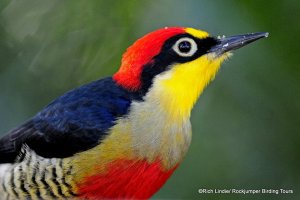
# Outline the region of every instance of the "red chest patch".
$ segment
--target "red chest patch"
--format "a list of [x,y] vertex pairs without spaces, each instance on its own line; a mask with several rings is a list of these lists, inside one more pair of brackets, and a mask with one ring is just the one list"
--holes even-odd
[[155,162],[150,164],[145,161],[137,161],[119,160],[114,162],[109,165],[107,173],[103,175],[94,175],[86,178],[79,187],[80,198],[81,197],[89,199],[147,199],[151,197],[154,193],[158,191],[174,171],[176,167],[168,171],[164,171],[162,170],[160,162]]

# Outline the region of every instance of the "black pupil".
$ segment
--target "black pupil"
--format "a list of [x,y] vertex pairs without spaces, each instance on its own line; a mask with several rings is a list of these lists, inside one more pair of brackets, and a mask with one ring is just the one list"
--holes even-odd
[[187,41],[183,41],[179,43],[178,48],[181,52],[186,53],[188,53],[191,49],[191,43]]

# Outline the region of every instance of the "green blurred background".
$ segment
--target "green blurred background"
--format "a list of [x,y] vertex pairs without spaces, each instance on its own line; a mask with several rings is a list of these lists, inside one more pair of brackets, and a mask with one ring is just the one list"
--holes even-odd
[[[125,49],[138,38],[151,31],[164,26],[189,26],[206,30],[215,35],[229,35],[260,31],[270,31],[270,38],[259,41],[236,52],[234,57],[225,63],[214,81],[203,94],[192,113],[193,139],[190,150],[184,162],[154,199],[300,199],[300,69],[299,65],[300,17],[300,0],[274,0],[264,1],[230,0],[226,1],[216,0],[164,0],[156,1],[136,0],[126,1],[116,0],[64,1],[60,0],[42,1],[1,0],[0,6],[0,130],[2,135],[33,115],[53,99],[70,89],[99,78],[110,75],[116,71],[120,64],[120,58]],[[197,192],[199,188],[218,189],[229,188],[248,189],[293,189],[295,194],[277,195],[231,195],[201,194]]]

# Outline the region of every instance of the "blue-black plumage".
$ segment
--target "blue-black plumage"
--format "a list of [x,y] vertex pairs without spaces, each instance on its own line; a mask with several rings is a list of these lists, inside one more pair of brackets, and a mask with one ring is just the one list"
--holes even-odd
[[0,140],[0,163],[6,163],[13,162],[16,158],[23,144],[27,145],[39,155],[48,158],[62,158],[71,156],[76,153],[89,149],[99,144],[102,138],[107,134],[107,130],[112,127],[117,119],[127,114],[131,103],[134,99],[138,101],[142,100],[142,94],[127,90],[116,84],[113,79],[109,77],[85,85],[70,91],[56,99],[30,120],[18,128],[12,131]]

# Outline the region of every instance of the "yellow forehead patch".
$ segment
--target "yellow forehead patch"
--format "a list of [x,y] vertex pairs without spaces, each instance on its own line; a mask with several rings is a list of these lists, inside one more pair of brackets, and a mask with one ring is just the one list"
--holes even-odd
[[200,38],[200,39],[208,37],[210,35],[206,32],[201,30],[199,30],[192,28],[185,28],[186,33],[188,33],[194,36],[195,37]]

